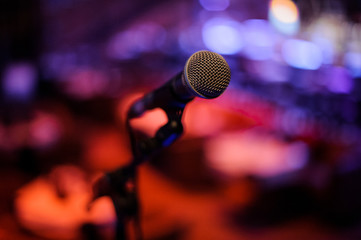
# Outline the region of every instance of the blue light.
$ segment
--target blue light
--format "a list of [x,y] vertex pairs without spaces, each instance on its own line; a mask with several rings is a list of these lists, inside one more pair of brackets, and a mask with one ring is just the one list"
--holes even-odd
[[202,35],[203,41],[207,48],[215,52],[222,54],[231,55],[240,52],[243,46],[243,41],[241,31],[242,27],[240,23],[233,20],[221,18],[215,18],[206,22],[202,30]]
[[302,40],[292,39],[288,39],[290,40],[286,40],[282,48],[282,54],[284,59],[287,64],[293,67],[301,69],[310,70],[316,70],[321,66],[323,62],[323,58],[322,53],[318,46],[310,42]]
[[185,53],[192,54],[197,51],[204,49],[204,45],[202,41],[199,40],[202,38],[201,28],[202,27],[195,24],[190,27],[180,32],[178,40],[179,44],[181,48]]
[[361,77],[361,52],[349,52],[345,54],[344,59],[346,67],[350,70],[353,77]]
[[323,55],[323,63],[326,64],[333,64],[333,63],[335,56],[335,50],[333,45],[330,39],[321,36],[317,36],[320,34],[316,33],[312,36],[312,37],[311,41],[317,45],[321,50]]

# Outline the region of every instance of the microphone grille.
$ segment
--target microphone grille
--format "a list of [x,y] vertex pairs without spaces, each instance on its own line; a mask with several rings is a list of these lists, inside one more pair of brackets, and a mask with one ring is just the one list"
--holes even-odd
[[225,60],[222,56],[216,53],[203,50],[205,51],[199,51],[195,53],[189,58],[185,67],[185,74],[186,84],[194,91],[197,96],[205,98],[215,98],[222,94],[229,85],[231,75],[229,66]]

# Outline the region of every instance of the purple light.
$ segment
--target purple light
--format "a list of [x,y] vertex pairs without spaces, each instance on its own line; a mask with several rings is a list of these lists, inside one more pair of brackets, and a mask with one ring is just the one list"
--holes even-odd
[[209,11],[223,11],[227,9],[230,3],[230,1],[228,0],[199,0],[199,1],[203,8]]
[[222,54],[231,55],[240,52],[243,46],[243,41],[241,32],[242,26],[239,22],[230,19],[222,18],[213,18],[206,22],[202,30],[202,37],[206,47],[215,52]]
[[66,77],[64,82],[65,92],[68,94],[80,99],[87,99],[104,94],[106,90],[109,83],[107,75],[103,71],[87,67],[78,67],[70,71]]
[[350,93],[353,88],[353,81],[349,73],[345,68],[341,67],[336,67],[329,69],[327,79],[327,86],[330,91],[336,93]]
[[118,59],[130,59],[136,57],[143,52],[150,52],[159,49],[164,43],[166,39],[166,30],[162,26],[155,23],[144,23],[135,26],[125,31],[119,33],[114,36],[111,40],[108,46],[108,54],[111,58]]
[[33,94],[35,89],[36,79],[36,72],[34,68],[31,64],[27,63],[17,63],[9,66],[5,70],[3,77],[3,88],[6,96],[13,98],[25,100],[30,99]]
[[202,38],[201,27],[195,24],[189,28],[182,31],[179,36],[178,41],[181,48],[181,49],[187,53],[192,54],[197,51],[200,50],[204,49],[204,46],[202,41],[198,40]]
[[244,34],[245,45],[243,51],[245,55],[249,58],[253,60],[266,60],[271,58],[274,52],[273,48],[275,40],[275,36],[270,28],[268,21],[263,20],[259,19],[252,19],[244,22],[245,29]]

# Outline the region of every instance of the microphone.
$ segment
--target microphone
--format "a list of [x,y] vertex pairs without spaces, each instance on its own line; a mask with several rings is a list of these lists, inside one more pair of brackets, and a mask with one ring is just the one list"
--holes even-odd
[[[133,104],[130,108],[128,112],[127,120],[141,116],[145,111],[157,108],[161,108],[168,114],[168,123],[161,127],[156,133],[154,137],[143,139],[138,143],[128,120],[127,125],[129,130],[134,158],[131,163],[121,168],[111,172],[99,179],[93,187],[93,197],[92,202],[99,197],[107,195],[111,196],[116,209],[117,217],[121,220],[137,214],[137,202],[135,188],[129,188],[126,183],[130,180],[134,183],[134,179],[136,172],[136,166],[144,161],[146,157],[165,146],[167,146],[173,142],[179,137],[183,130],[181,119],[184,106],[190,101],[196,97],[211,99],[218,97],[225,91],[229,84],[231,75],[229,66],[223,57],[216,53],[202,50],[195,53],[188,59],[185,65],[184,70],[175,76],[159,88],[147,94]],[[118,225],[117,233],[124,233],[122,226]]]
[[229,84],[231,75],[229,66],[222,56],[214,52],[203,50],[204,51],[199,51],[190,56],[185,65],[184,70],[163,85],[157,89],[147,94],[133,104],[128,111],[128,118],[133,118],[141,116],[145,111],[157,108],[161,108],[166,111],[167,108],[178,107],[184,107],[186,103],[197,97],[208,99],[212,99],[218,97],[225,91]]

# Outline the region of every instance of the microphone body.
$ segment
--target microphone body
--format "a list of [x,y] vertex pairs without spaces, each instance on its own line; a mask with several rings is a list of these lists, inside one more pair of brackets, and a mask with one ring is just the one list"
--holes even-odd
[[195,53],[188,59],[183,71],[175,76],[159,88],[147,94],[133,104],[129,110],[128,114],[128,118],[133,118],[141,116],[144,112],[158,107],[163,109],[166,111],[167,108],[178,107],[184,108],[187,103],[196,97],[211,99],[217,97],[223,93],[227,87],[230,81],[230,69],[227,63],[222,56],[216,53],[208,51],[200,51]]
[[141,116],[145,111],[150,110],[156,108],[160,108],[164,109],[170,107],[185,107],[183,106],[195,97],[187,92],[189,91],[181,84],[180,84],[183,73],[179,73],[170,80],[160,87],[149,93],[148,93],[134,103],[129,110],[128,115],[129,118],[133,118]]

